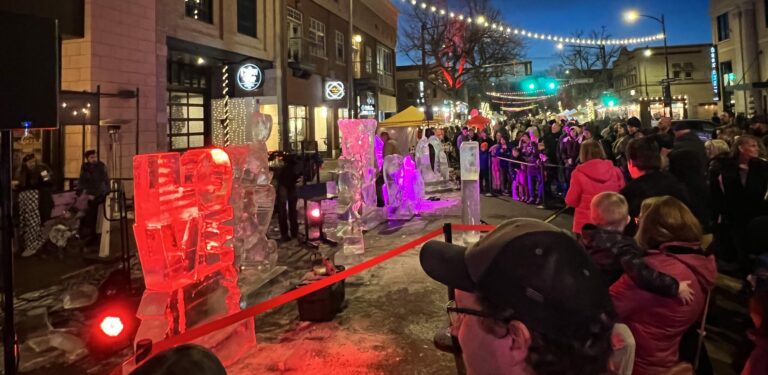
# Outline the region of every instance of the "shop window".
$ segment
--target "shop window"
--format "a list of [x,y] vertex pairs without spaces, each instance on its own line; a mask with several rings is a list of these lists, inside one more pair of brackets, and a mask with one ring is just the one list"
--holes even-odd
[[291,7],[287,7],[287,16],[288,38],[288,61],[292,61],[296,62],[301,61],[301,48],[302,36],[303,14],[299,11]]
[[293,105],[288,105],[289,142],[294,150],[300,150],[299,143],[304,141],[306,137],[306,130],[308,121],[307,110],[307,106]]
[[168,133],[170,150],[184,150],[192,148],[197,148],[206,146],[207,133],[205,123],[205,117],[206,107],[204,93],[199,93],[186,91],[169,91],[168,104]]
[[237,27],[238,33],[256,38],[257,36],[257,19],[256,0],[237,0]]
[[730,28],[728,14],[727,12],[722,14],[717,17],[717,29],[718,41],[722,41],[730,39]]
[[308,37],[312,44],[310,47],[310,54],[317,57],[326,58],[326,33],[325,24],[313,18],[310,18],[310,26],[308,34]]
[[343,33],[337,31],[335,32],[336,52],[336,62],[339,64],[345,64],[345,38]]
[[212,24],[213,16],[213,0],[185,0],[185,13],[187,17],[193,18],[197,20]]

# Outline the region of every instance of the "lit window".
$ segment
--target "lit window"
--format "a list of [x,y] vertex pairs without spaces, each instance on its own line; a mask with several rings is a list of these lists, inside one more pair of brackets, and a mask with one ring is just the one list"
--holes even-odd
[[213,0],[185,0],[185,13],[187,17],[190,17],[203,22],[212,23],[213,15]]
[[308,37],[311,42],[313,42],[310,48],[310,54],[314,56],[322,57],[326,57],[326,39],[325,24],[311,17],[310,22],[310,26],[308,34]]

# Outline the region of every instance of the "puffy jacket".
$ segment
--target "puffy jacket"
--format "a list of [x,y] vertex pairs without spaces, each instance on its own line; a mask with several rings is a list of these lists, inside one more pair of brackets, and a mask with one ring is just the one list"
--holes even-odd
[[602,159],[593,159],[576,167],[571,176],[570,186],[565,199],[567,205],[575,208],[575,212],[573,224],[573,232],[580,233],[584,225],[591,222],[590,215],[590,205],[593,197],[599,193],[608,191],[617,192],[624,187],[624,179],[620,170],[613,165],[610,161]]
[[679,347],[682,336],[688,328],[701,318],[706,302],[706,295],[714,285],[717,274],[714,256],[706,256],[697,244],[668,243],[661,246],[660,250],[650,250],[644,260],[652,267],[681,281],[691,281],[690,287],[695,291],[695,299],[691,304],[685,305],[678,299],[659,296],[642,290],[625,275],[610,287],[610,293],[621,322],[628,325],[633,334],[636,344],[634,375],[656,375],[679,363]]

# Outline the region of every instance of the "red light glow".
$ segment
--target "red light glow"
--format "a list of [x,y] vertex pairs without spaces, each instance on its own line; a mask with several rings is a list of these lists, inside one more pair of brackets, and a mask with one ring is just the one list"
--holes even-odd
[[119,317],[113,316],[106,316],[100,324],[100,328],[104,334],[110,337],[116,337],[122,333],[124,329],[124,325],[122,321]]
[[315,218],[320,218],[320,209],[316,208],[315,208],[311,210],[311,216]]

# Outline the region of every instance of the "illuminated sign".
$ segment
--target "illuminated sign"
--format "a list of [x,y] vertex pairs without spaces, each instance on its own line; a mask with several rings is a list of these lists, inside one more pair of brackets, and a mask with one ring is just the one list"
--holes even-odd
[[261,69],[257,66],[253,64],[243,64],[239,69],[237,75],[237,80],[238,86],[242,89],[247,91],[251,91],[256,90],[260,86],[262,82],[263,76]]
[[325,100],[341,100],[345,95],[345,90],[343,82],[339,81],[327,81],[325,84]]
[[375,100],[374,93],[369,91],[365,92],[366,97],[364,102],[360,103],[360,97],[358,97],[359,111],[360,116],[376,116]]
[[717,50],[715,46],[710,47],[711,80],[713,95],[713,101],[720,101],[720,87],[719,82],[718,67]]

